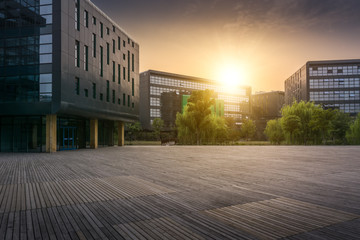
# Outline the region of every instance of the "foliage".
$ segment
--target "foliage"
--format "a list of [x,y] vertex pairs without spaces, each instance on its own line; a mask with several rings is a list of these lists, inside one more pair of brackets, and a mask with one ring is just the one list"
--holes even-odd
[[234,118],[232,117],[225,117],[225,121],[228,128],[227,137],[228,141],[234,142],[238,140],[239,140],[240,136],[240,132],[238,126],[237,126]]
[[295,134],[300,134],[301,124],[301,120],[299,116],[292,114],[288,114],[290,115],[285,115],[285,116],[281,118],[282,127],[286,133],[288,133],[290,137],[290,142],[292,145],[294,140]]
[[347,139],[346,138],[346,134],[349,129],[351,119],[349,115],[338,110],[334,110],[334,116],[331,122],[330,131],[330,135],[332,139],[335,144],[345,144]]
[[248,119],[244,121],[241,127],[240,133],[241,137],[247,140],[251,139],[254,135],[256,131],[256,126],[254,122],[252,120]]
[[140,122],[136,121],[138,122],[130,123],[126,123],[125,127],[127,130],[127,136],[129,137],[130,143],[132,140],[136,140],[138,133],[142,130]]
[[[312,102],[305,102],[303,101],[299,102],[294,101],[293,105],[283,107],[281,111],[283,116],[280,119],[282,130],[288,143],[293,144],[325,144],[329,143],[329,140],[336,144],[341,144],[346,143],[345,135],[349,128],[350,119],[349,115],[339,111],[340,110],[323,109],[320,105],[316,105]],[[268,122],[267,129],[265,133],[272,142],[275,141],[270,139],[271,135],[278,130],[275,126],[275,122]],[[350,136],[354,136],[349,133],[349,139],[353,139]]]
[[316,136],[320,135],[322,144],[325,144],[330,134],[330,132],[331,122],[334,117],[334,111],[330,109],[324,110],[322,108],[318,107],[314,109],[313,110],[312,117],[310,121],[310,125],[313,131],[314,135],[315,136],[314,141],[316,141]]
[[154,135],[155,135],[157,140],[161,139],[160,138],[160,133],[162,129],[164,126],[164,121],[160,118],[155,118],[153,121],[152,126],[153,132],[154,130]]
[[291,106],[287,106],[283,107],[282,112],[282,122],[284,131],[289,135],[290,139],[290,143],[307,144],[310,139],[311,139],[312,135],[310,123],[313,113],[319,106],[315,106],[313,102],[306,102],[302,101],[298,103],[295,101]]
[[264,132],[272,144],[281,144],[281,142],[285,140],[285,137],[281,122],[280,118],[275,120],[271,120],[267,122],[267,125]]
[[178,113],[177,115],[176,124],[178,128],[179,137],[187,138],[185,139],[190,142],[195,139],[197,145],[201,144],[202,139],[205,137],[207,131],[210,129],[211,121],[210,114],[211,116],[211,107],[215,102],[213,98],[214,92],[210,90],[206,90],[202,91],[193,91],[189,99],[188,98],[188,103],[184,110],[183,114]]
[[359,112],[354,122],[351,124],[349,129],[346,135],[346,139],[347,139],[349,143],[354,144],[360,144],[360,114]]
[[188,100],[188,104],[184,109],[183,113],[177,113],[176,119],[176,123],[178,135],[178,139],[180,143],[187,144],[207,144],[222,143],[228,140],[229,128],[226,121],[223,117],[219,117],[211,113],[211,108],[214,104],[213,91],[207,90],[202,91],[194,91]]

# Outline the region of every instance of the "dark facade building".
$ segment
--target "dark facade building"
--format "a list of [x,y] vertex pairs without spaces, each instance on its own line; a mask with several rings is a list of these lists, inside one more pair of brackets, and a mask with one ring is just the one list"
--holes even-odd
[[289,105],[295,100],[313,101],[317,104],[321,104],[325,108],[339,109],[340,110],[351,115],[354,115],[360,112],[360,59],[355,59],[353,60],[343,60],[321,61],[312,61],[308,62],[285,81],[285,103]]
[[[219,83],[211,80],[177,74],[162,72],[153,70],[149,70],[140,74],[140,119],[143,129],[151,129],[152,121],[156,118],[163,118],[164,112],[161,112],[161,108],[162,104],[161,99],[161,94],[171,92],[179,95],[190,94],[195,90],[203,90],[207,89],[214,90],[215,94],[214,98],[220,100],[224,100],[224,117],[233,117],[237,123],[241,123],[243,119],[248,118],[251,110],[250,105],[251,87],[238,87],[230,93]],[[174,117],[174,112],[166,114],[166,116]],[[173,101],[177,101],[174,97]]]
[[251,99],[252,105],[252,118],[255,122],[257,131],[256,134],[256,138],[259,140],[265,140],[264,130],[265,130],[267,122],[270,120],[280,118],[281,116],[281,109],[284,105],[285,101],[285,93],[282,91],[272,91],[270,92],[260,92],[253,94]]
[[89,147],[96,148],[100,145],[115,145],[116,135],[119,135],[117,144],[122,145],[124,122],[134,121],[138,119],[139,97],[139,45],[113,21],[89,0],[5,0],[0,3],[0,151],[51,152],[59,150]]
[[258,92],[252,95],[252,115],[257,118],[274,119],[281,117],[281,109],[283,106],[285,102],[285,93],[282,91],[273,91],[269,92]]

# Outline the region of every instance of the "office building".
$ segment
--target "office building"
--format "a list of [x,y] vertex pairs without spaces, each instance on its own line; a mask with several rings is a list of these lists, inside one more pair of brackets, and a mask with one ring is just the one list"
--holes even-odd
[[102,146],[123,145],[124,123],[138,120],[139,96],[139,45],[121,28],[89,0],[5,0],[0,3],[0,152],[52,152],[60,150]]
[[252,95],[252,115],[254,118],[275,119],[281,117],[281,109],[283,106],[285,102],[285,95],[284,91],[272,91],[270,92],[256,92],[256,93]]
[[321,61],[310,61],[308,62],[285,81],[285,103],[289,105],[295,100],[298,101],[311,101],[321,105],[325,108],[338,109],[351,115],[356,115],[360,110],[360,59],[355,59],[353,60],[343,60]]
[[264,134],[264,131],[269,120],[276,119],[281,117],[281,109],[284,105],[285,101],[285,93],[282,91],[272,91],[270,92],[258,92],[252,95],[251,103],[252,109],[252,118],[256,125],[256,139],[261,140],[265,140],[266,138]]
[[[206,79],[182,75],[158,71],[153,70],[149,70],[140,74],[140,119],[143,129],[151,129],[152,121],[156,118],[162,118],[161,107],[162,106],[161,97],[162,93],[172,92],[179,95],[187,95],[196,90],[203,90],[207,89],[214,90],[215,94],[214,98],[220,100],[224,100],[224,116],[234,118],[236,122],[240,124],[244,119],[249,117],[251,111],[250,107],[251,87],[237,87],[230,92],[218,82]],[[168,114],[173,120],[174,116],[174,112]],[[172,100],[175,102],[182,101],[181,100]]]

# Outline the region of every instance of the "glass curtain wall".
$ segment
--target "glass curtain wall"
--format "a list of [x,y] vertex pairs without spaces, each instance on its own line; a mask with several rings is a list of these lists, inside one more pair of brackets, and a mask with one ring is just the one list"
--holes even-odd
[[[52,77],[51,70],[39,70],[42,69],[51,69],[53,48],[52,43],[52,0],[7,0],[2,2],[2,8],[0,8],[0,102],[28,102],[51,101],[52,97]],[[50,65],[45,67],[40,67],[43,65]]]

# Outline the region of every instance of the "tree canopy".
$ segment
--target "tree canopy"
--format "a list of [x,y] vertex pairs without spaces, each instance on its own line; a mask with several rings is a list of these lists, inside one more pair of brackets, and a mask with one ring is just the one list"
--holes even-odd
[[350,116],[338,110],[324,109],[319,105],[316,105],[312,102],[303,102],[305,101],[297,102],[295,101],[292,105],[283,107],[281,111],[282,117],[278,120],[281,125],[281,130],[279,125],[273,121],[268,121],[265,133],[272,143],[280,143],[274,139],[281,136],[281,132],[282,130],[284,136],[288,143],[293,144],[326,144],[330,141],[337,144],[341,144],[346,142],[345,135],[349,128]]
[[228,136],[228,127],[224,118],[212,114],[211,109],[215,102],[214,98],[214,92],[210,90],[205,90],[201,91],[193,91],[188,101],[187,105],[184,109],[183,113],[177,113],[176,119],[176,123],[178,134],[178,139],[181,143],[190,144],[195,144],[199,145],[205,143],[213,143],[217,142],[226,141]]

